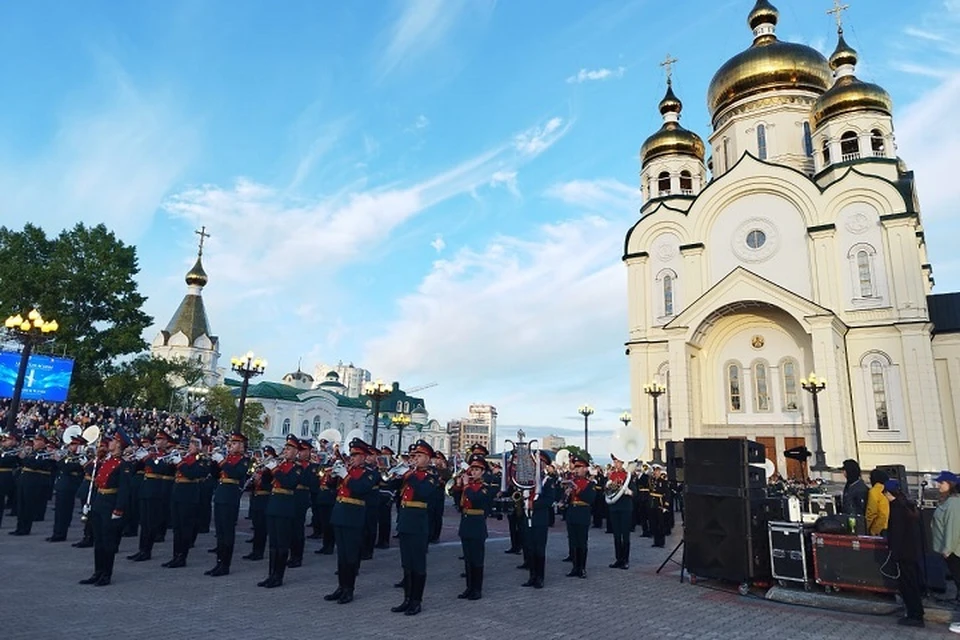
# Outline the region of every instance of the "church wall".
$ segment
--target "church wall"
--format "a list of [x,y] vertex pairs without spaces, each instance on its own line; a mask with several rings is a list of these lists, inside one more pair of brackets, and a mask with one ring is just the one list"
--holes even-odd
[[[833,283],[839,290],[839,307],[847,312],[865,309],[892,308],[893,304],[889,287],[890,273],[879,215],[876,209],[867,202],[854,202],[843,207],[836,220],[835,243],[836,254],[832,257],[837,266]],[[864,279],[861,283],[861,267],[865,267]],[[860,262],[865,254],[867,260],[865,265]]]
[[948,466],[951,470],[960,468],[960,334],[947,334],[934,337],[932,344],[934,357],[937,388],[940,401],[940,409],[944,427],[944,436]]

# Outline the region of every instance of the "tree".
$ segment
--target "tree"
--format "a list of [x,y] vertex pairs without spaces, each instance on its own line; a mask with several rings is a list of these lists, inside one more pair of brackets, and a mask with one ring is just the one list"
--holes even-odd
[[71,392],[72,399],[80,402],[100,402],[104,382],[119,358],[143,351],[147,346],[141,336],[153,320],[141,310],[146,298],[139,293],[135,277],[139,271],[136,248],[125,244],[103,225],[88,227],[81,223],[50,240],[39,227],[27,223],[21,232],[0,226],[0,312],[4,317],[37,307],[45,317],[58,320],[59,329],[55,336],[54,348],[75,360]]
[[[234,395],[230,388],[221,385],[210,389],[207,395],[205,405],[206,412],[219,422],[221,430],[230,431],[234,428],[238,413],[238,399]],[[248,438],[249,448],[259,448],[264,436],[262,429],[264,424],[265,410],[260,403],[246,401],[241,432]]]
[[202,380],[204,372],[196,362],[181,359],[171,360],[142,355],[116,365],[111,365],[98,394],[98,401],[111,406],[150,408],[172,408],[175,397],[186,389]]
[[570,451],[571,455],[575,455],[585,459],[592,464],[592,456],[584,451],[581,447],[574,445],[567,445],[561,448],[561,450],[565,449]]

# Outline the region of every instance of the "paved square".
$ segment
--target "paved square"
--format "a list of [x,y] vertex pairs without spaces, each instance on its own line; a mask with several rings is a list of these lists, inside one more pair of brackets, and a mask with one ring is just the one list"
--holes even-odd
[[[268,564],[235,558],[231,575],[213,579],[202,574],[214,564],[212,535],[201,535],[185,569],[165,569],[159,565],[170,558],[172,534],[154,549],[153,561],[133,564],[124,557],[136,551],[136,538],[123,538],[111,586],[102,588],[76,584],[92,572],[92,549],[74,549],[69,543],[45,543],[53,524],[51,510],[29,537],[11,537],[14,521],[6,516],[0,535],[0,601],[3,613],[3,639],[149,638],[153,640],[211,637],[237,639],[345,637],[360,639],[552,639],[717,638],[877,640],[952,636],[943,625],[929,624],[925,630],[899,628],[894,617],[870,617],[789,606],[679,582],[677,569],[656,576],[656,568],[680,539],[678,532],[664,550],[650,548],[650,540],[634,536],[630,571],[607,569],[613,558],[612,538],[599,529],[591,529],[587,581],[563,576],[571,566],[561,561],[567,546],[561,521],[550,531],[545,589],[520,588],[527,572],[515,569],[520,556],[506,555],[505,523],[492,520],[482,601],[459,601],[455,595],[463,590],[455,513],[448,505],[442,544],[430,546],[424,610],[417,618],[393,614],[388,609],[401,601],[401,591],[391,586],[400,576],[398,547],[377,551],[373,561],[362,563],[355,600],[350,606],[324,602],[321,597],[335,588],[335,556],[315,555],[316,542],[309,540],[304,567],[287,570],[284,586],[271,590],[256,588],[256,582],[265,578]],[[241,518],[237,556],[247,553],[248,521]],[[69,541],[80,539],[79,520],[72,525]]]

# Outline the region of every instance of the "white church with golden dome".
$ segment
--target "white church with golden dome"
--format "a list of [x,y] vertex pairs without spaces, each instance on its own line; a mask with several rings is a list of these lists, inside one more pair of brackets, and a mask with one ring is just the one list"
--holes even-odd
[[829,61],[813,48],[777,39],[778,11],[766,0],[758,0],[748,17],[754,43],[720,67],[710,84],[707,99],[713,125],[707,141],[680,125],[682,106],[669,81],[660,109],[664,125],[642,145],[640,178],[643,201],[639,219],[626,234],[623,259],[628,271],[629,356],[632,413],[654,433],[653,406],[642,387],[653,380],[667,386],[659,405],[660,442],[695,437],[745,437],[763,442],[781,474],[799,475],[799,465],[782,454],[797,445],[818,450],[813,398],[802,385],[811,370],[827,384],[818,396],[820,436],[827,466],[837,467],[847,458],[858,459],[865,470],[881,464],[904,464],[908,470],[921,472],[960,467],[960,293],[935,294],[913,175],[896,153],[892,101],[885,90],[856,78],[857,53],[840,37]]

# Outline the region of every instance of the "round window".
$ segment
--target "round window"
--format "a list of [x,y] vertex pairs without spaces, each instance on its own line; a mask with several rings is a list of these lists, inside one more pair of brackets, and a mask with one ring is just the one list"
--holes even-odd
[[754,229],[749,232],[746,237],[746,243],[749,248],[754,250],[759,249],[766,243],[766,235],[762,230]]

